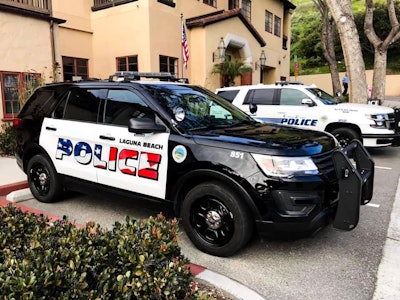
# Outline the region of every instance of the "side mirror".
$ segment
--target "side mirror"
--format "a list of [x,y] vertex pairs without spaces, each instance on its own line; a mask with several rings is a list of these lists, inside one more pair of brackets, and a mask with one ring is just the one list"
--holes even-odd
[[150,133],[156,133],[167,132],[167,128],[163,125],[159,124],[157,124],[153,119],[149,118],[144,117],[146,118],[133,118],[129,119],[129,124],[128,128],[129,132],[141,134]]
[[302,105],[306,105],[310,107],[315,106],[315,103],[310,99],[302,99],[301,102]]
[[256,104],[252,103],[250,103],[249,106],[249,110],[251,114],[253,114],[257,112],[257,108],[258,109]]

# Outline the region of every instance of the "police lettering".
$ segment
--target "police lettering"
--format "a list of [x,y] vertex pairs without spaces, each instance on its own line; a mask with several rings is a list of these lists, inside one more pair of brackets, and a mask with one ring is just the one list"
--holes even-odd
[[133,149],[119,149],[115,147],[111,147],[107,158],[102,157],[103,150],[103,146],[99,144],[95,144],[93,151],[91,146],[85,142],[77,142],[74,147],[71,141],[72,140],[59,138],[57,146],[56,159],[62,160],[66,156],[71,156],[72,154],[77,162],[83,165],[89,165],[92,161],[94,168],[107,169],[111,171],[116,171],[118,166],[119,171],[124,174],[150,179],[158,180],[159,173],[158,172],[161,161],[161,154],[142,151],[138,151]]
[[316,119],[307,119],[289,118],[282,118],[281,120],[281,124],[289,125],[308,126],[316,126],[318,120]]

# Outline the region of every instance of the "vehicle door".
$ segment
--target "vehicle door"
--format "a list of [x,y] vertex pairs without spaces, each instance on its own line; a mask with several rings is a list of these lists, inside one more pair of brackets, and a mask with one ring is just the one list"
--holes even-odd
[[103,119],[103,123],[96,134],[99,139],[99,143],[96,146],[94,158],[98,177],[98,182],[102,184],[159,198],[165,198],[166,184],[168,161],[168,143],[169,133],[154,133],[138,134],[129,132],[128,127],[130,118],[148,118],[155,120],[156,116],[138,92],[124,89],[109,89],[104,105]]
[[93,156],[94,146],[96,142],[96,133],[99,131],[98,116],[101,100],[98,96],[99,91],[92,91],[82,88],[74,87],[64,94],[63,98],[54,110],[52,117],[46,117],[43,122],[39,140],[39,144],[46,150],[52,161],[58,173],[75,177],[94,182],[97,181],[96,171],[93,165]]
[[313,100],[300,90],[288,87],[284,87],[278,90],[281,92],[278,94],[279,104],[277,107],[275,116],[279,121],[280,124],[294,126],[304,128],[313,129],[317,129],[318,124],[320,111],[319,113],[317,106],[315,106]]

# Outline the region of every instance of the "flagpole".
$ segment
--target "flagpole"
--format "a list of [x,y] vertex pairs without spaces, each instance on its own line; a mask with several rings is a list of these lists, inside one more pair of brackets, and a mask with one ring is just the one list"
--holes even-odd
[[184,76],[183,71],[184,73],[184,66],[183,68],[184,63],[182,62],[184,62],[183,53],[182,36],[182,32],[183,20],[183,13],[181,13],[181,22],[180,26],[181,38],[181,52],[180,50],[181,54],[181,76],[179,76],[183,78]]

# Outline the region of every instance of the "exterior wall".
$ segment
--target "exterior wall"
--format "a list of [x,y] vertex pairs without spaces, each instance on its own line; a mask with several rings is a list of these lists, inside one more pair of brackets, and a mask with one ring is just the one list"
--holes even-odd
[[[137,55],[139,72],[159,72],[159,55],[178,58],[178,76],[189,78],[190,82],[204,86],[212,90],[219,87],[220,81],[219,75],[212,74],[213,55],[217,50],[220,38],[222,36],[228,45],[227,53],[233,57],[242,59],[253,68],[251,79],[252,83],[258,83],[260,79],[260,67],[256,69],[262,49],[266,52],[267,60],[263,74],[264,82],[273,82],[283,76],[289,76],[289,50],[282,49],[282,36],[278,37],[265,31],[265,10],[267,9],[282,19],[281,34],[288,35],[290,27],[290,19],[284,11],[282,2],[278,0],[258,1],[251,1],[251,23],[268,44],[263,48],[239,18],[236,17],[202,27],[187,29],[187,34],[190,56],[187,69],[182,68],[181,29],[181,13],[184,20],[198,16],[228,9],[228,0],[217,0],[217,7],[209,6],[198,0],[174,0],[175,7],[163,4],[155,0],[140,0],[96,11],[91,10],[95,0],[52,0],[52,16],[67,21],[54,27],[55,39],[55,60],[62,67],[62,56],[89,59],[89,77],[105,79],[116,70],[116,57]],[[0,33],[2,37],[0,48],[3,58],[0,63],[0,70],[5,71],[25,72],[32,70],[43,74],[46,82],[64,79],[60,77],[53,78],[54,67],[52,62],[50,22],[12,14],[0,12]],[[244,41],[244,46],[240,47],[229,41]],[[3,114],[0,109],[0,121]],[[236,84],[240,84],[239,77]]]
[[[4,12],[0,11],[0,34],[1,38],[0,49],[1,56],[0,63],[0,71],[15,72],[24,72],[41,73],[43,78],[47,81],[51,81],[52,60],[50,27],[49,22]],[[2,95],[0,92],[0,124],[4,115],[2,101]]]
[[[291,76],[290,80],[294,81],[296,80],[308,85],[314,84],[327,92],[332,94],[333,92],[331,76],[330,74],[320,74],[316,75],[309,75],[299,76],[296,78],[293,76]],[[400,79],[400,75],[386,75],[386,97],[400,96],[400,84],[399,86]],[[372,86],[372,82],[373,70],[367,70],[366,73],[367,82],[368,86]],[[340,73],[340,78],[342,79],[345,73]]]
[[44,73],[44,75],[48,75],[47,69],[51,67],[52,61],[50,27],[49,22],[3,12],[0,12],[0,37],[1,35],[0,51],[1,55],[0,66],[0,71],[26,72],[30,71],[40,73]]
[[[88,59],[89,63],[89,73],[90,75],[93,68],[93,47],[92,49],[93,41],[92,42],[93,31],[91,25],[91,7],[93,4],[93,0],[70,0],[66,1],[60,0],[52,0],[53,17],[66,20],[68,21],[59,25],[59,29],[56,49],[58,50],[57,57],[57,62],[62,66],[62,56],[76,57]],[[63,80],[63,78],[59,78],[59,80]]]

